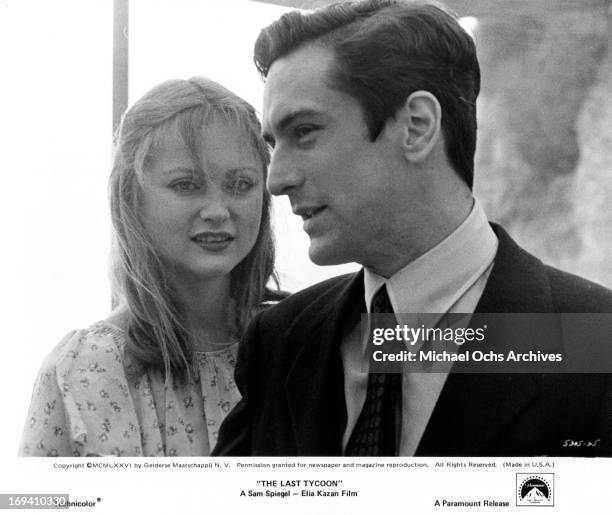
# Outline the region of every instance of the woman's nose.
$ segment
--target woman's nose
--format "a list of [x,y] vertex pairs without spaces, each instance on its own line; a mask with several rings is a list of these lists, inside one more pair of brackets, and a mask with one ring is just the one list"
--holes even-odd
[[223,192],[208,192],[210,193],[203,198],[202,206],[199,214],[202,219],[209,222],[219,224],[230,218],[230,211],[228,201],[222,193]]

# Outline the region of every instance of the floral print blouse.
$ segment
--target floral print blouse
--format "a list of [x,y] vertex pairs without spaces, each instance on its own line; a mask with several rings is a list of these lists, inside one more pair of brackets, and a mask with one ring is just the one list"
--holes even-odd
[[216,444],[220,423],[241,398],[233,378],[238,343],[233,344],[218,351],[196,353],[193,380],[189,383],[166,387],[161,374],[151,372],[139,374],[128,373],[135,369],[124,354],[126,335],[122,330],[103,320],[84,330],[74,331],[66,336],[46,359],[36,382],[20,448],[20,456],[208,456]]

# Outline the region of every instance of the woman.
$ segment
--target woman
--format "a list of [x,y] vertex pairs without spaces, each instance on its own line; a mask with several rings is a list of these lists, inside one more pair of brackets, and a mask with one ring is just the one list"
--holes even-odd
[[113,286],[116,308],[110,318],[66,336],[45,361],[35,386],[20,453],[29,456],[123,455],[127,456],[208,455],[215,444],[222,419],[240,399],[232,378],[238,339],[254,312],[279,296],[265,289],[269,279],[275,279],[273,268],[274,250],[270,225],[270,199],[264,188],[269,151],[260,137],[260,126],[252,106],[211,80],[194,78],[166,82],[150,90],[125,113],[117,138],[110,184],[110,202],[114,231]]

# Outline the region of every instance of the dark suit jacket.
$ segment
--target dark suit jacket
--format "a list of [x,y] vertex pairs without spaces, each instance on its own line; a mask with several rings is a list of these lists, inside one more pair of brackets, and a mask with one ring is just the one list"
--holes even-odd
[[[344,332],[360,321],[360,313],[366,311],[363,299],[363,277],[361,272],[331,279],[299,292],[258,316],[251,325],[240,349],[236,370],[236,381],[244,397],[222,425],[215,455],[342,456],[342,436],[346,423],[346,410],[343,391],[343,368],[339,349]],[[612,431],[611,380],[607,374],[454,374],[450,373],[417,450],[418,456],[610,456]],[[499,247],[492,271],[476,311],[483,313],[591,313],[612,312],[612,292],[593,283],[549,267],[517,246],[502,228],[493,226],[499,239]]]

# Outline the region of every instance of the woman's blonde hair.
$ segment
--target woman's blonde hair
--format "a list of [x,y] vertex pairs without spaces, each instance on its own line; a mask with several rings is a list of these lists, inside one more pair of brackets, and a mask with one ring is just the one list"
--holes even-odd
[[[235,94],[213,81],[201,77],[187,80],[170,80],[151,89],[125,113],[115,137],[113,163],[109,186],[111,215],[114,230],[112,272],[114,302],[124,305],[127,315],[127,352],[143,369],[160,371],[167,378],[185,379],[189,376],[191,357],[190,335],[185,326],[181,308],[160,255],[153,246],[141,220],[142,178],[152,147],[175,126],[193,155],[198,155],[202,139],[206,137],[206,122],[219,119],[238,126],[245,134],[246,142],[260,159],[265,178],[269,161],[269,149],[260,136],[261,127],[253,107]],[[260,230],[254,246],[247,256],[231,273],[230,292],[235,308],[235,327],[241,334],[247,323],[266,296],[266,286],[271,278],[278,284],[274,268],[274,247],[270,219],[271,200],[264,186]]]

